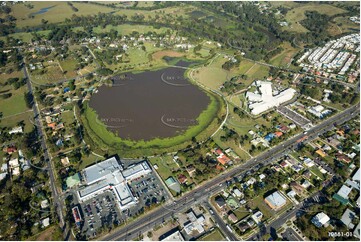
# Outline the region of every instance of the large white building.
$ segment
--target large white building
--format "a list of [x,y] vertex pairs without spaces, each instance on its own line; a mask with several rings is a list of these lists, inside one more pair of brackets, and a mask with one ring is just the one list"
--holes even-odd
[[106,160],[89,167],[88,167],[82,171],[82,174],[86,185],[82,187],[77,191],[78,199],[82,202],[90,199],[102,193],[107,190],[112,190],[115,195],[120,210],[126,209],[137,202],[137,200],[133,195],[128,185],[128,181],[138,178],[151,172],[151,169],[146,161],[141,162],[131,166],[124,170],[115,157],[113,157]]
[[272,83],[264,81],[256,81],[252,84],[257,87],[258,90],[254,92],[247,92],[246,97],[249,103],[249,108],[253,115],[257,115],[279,105],[292,99],[296,92],[296,90],[289,88],[281,92],[274,95],[272,88]]

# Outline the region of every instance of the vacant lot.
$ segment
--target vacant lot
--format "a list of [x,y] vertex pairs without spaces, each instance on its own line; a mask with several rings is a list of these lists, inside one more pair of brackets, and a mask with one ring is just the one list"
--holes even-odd
[[355,32],[359,32],[360,28],[360,25],[353,22],[349,20],[349,19],[348,15],[347,17],[337,17],[333,19],[333,22],[336,22],[334,23],[330,23],[328,30],[328,32],[332,35],[337,35],[342,33]]
[[22,86],[22,87],[16,90],[12,90],[12,86],[4,86],[6,87],[0,89],[4,91],[9,90],[9,91],[5,93],[11,93],[12,95],[11,97],[4,99],[0,99],[1,100],[0,111],[1,112],[3,113],[3,117],[5,117],[23,112],[27,110],[26,103],[25,104],[24,93],[27,91],[26,86]]
[[225,238],[224,237],[219,230],[220,229],[215,229],[215,230],[208,234],[202,238],[201,237],[201,241],[225,241]]
[[270,60],[270,64],[277,66],[284,67],[288,65],[291,61],[292,57],[295,56],[299,49],[295,48],[292,47],[290,43],[286,42],[282,44],[282,46],[284,50],[279,54],[275,56]]
[[336,15],[337,14],[346,12],[346,11],[340,8],[335,7],[331,5],[325,4],[321,4],[323,5],[311,3],[309,4],[296,7],[288,11],[285,17],[287,22],[290,23],[290,27],[285,27],[286,30],[297,32],[307,32],[308,30],[300,24],[300,21],[306,18],[305,13],[307,11],[316,11],[322,14],[326,14],[330,16]]

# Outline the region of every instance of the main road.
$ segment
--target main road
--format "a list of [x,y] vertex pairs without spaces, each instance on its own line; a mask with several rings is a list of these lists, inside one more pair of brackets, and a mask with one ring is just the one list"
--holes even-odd
[[248,171],[259,164],[266,165],[282,157],[285,151],[296,148],[300,139],[305,137],[305,141],[315,138],[320,134],[329,130],[336,124],[341,124],[357,116],[360,111],[359,103],[346,110],[333,116],[321,123],[313,127],[305,133],[300,134],[293,137],[276,146],[256,157],[249,160],[243,164],[235,167],[191,191],[187,193],[180,198],[175,200],[173,203],[162,206],[140,217],[134,221],[119,228],[99,239],[104,240],[114,240],[121,241],[134,239],[148,230],[172,217],[175,214],[181,212],[199,202],[200,201],[205,201],[211,195],[222,190],[225,180],[229,179],[235,176]]
[[[27,84],[28,92],[32,95],[33,99],[32,108],[34,113],[34,117],[35,125],[37,129],[38,136],[41,141],[41,147],[43,151],[44,157],[47,163],[47,168],[50,180],[50,185],[52,193],[53,204],[58,215],[60,222],[60,226],[64,229],[65,224],[63,212],[64,210],[64,201],[61,199],[59,199],[59,195],[56,186],[53,164],[51,160],[52,158],[48,150],[44,133],[41,119],[41,115],[39,111],[39,108],[34,96],[33,91],[32,83],[28,74],[27,69],[25,63],[24,64],[23,71],[24,75],[27,79]],[[68,228],[65,229],[64,233],[66,237],[68,234]]]

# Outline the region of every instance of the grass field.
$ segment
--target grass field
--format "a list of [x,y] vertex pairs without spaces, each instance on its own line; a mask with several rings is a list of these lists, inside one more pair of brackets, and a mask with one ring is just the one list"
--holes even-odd
[[155,165],[159,166],[158,167],[157,171],[160,176],[161,176],[163,180],[165,180],[169,177],[173,175],[172,171],[174,170],[178,170],[179,168],[175,162],[173,161],[171,156],[166,156],[164,157],[153,157],[149,159],[150,163],[154,166]]
[[22,87],[16,90],[13,90],[11,86],[10,86],[3,87],[7,90],[10,89],[11,91],[7,93],[12,93],[12,97],[5,99],[1,99],[0,112],[2,112],[4,117],[12,115],[23,112],[27,110],[26,103],[25,104],[24,94],[27,90],[26,86],[22,86]]
[[260,210],[263,214],[263,219],[265,220],[271,218],[275,213],[276,212],[272,211],[270,207],[265,203],[263,198],[261,196],[257,196],[248,202],[249,205],[251,209],[256,209]]
[[[16,77],[20,79],[21,78],[25,75],[23,73],[20,69],[20,71],[14,71],[8,74],[7,75],[6,70],[9,68],[1,68],[0,71],[0,83],[3,84],[10,78],[16,78]],[[1,86],[0,89],[1,90],[2,90]]]
[[196,80],[202,84],[214,90],[218,90],[221,85],[228,79],[231,77],[230,72],[225,70],[221,68],[222,64],[227,60],[225,59],[224,59],[222,55],[219,55],[219,56],[215,58],[211,64],[206,66],[207,67],[202,67],[198,69],[194,72],[194,76],[195,80]]
[[25,125],[24,132],[30,132],[33,128],[34,125],[32,124],[34,115],[32,111],[30,111],[28,112],[23,113],[16,115],[2,118],[0,123],[0,127],[4,127],[4,126],[13,128],[13,127],[17,126],[20,122],[24,122]]
[[226,240],[219,230],[220,229],[215,229],[215,230],[205,236],[200,239],[202,241],[224,241]]
[[332,35],[336,35],[341,33],[354,32],[359,32],[360,28],[360,25],[353,22],[349,20],[349,17],[337,17],[332,20],[336,23],[330,23],[330,27],[329,25],[328,32]]
[[236,215],[239,220],[241,220],[248,216],[250,214],[249,211],[248,212],[245,208],[241,207],[233,211],[235,215]]
[[321,171],[315,166],[314,166],[309,169],[311,173],[312,173],[318,177],[323,181],[325,180],[325,175],[321,173]]
[[49,65],[44,68],[45,72],[44,74],[41,74],[41,70],[35,70],[30,73],[31,79],[34,84],[42,84],[55,83],[66,78],[66,77],[61,70],[58,64],[57,63],[53,63],[55,64]]
[[277,66],[284,67],[288,65],[291,61],[292,57],[295,56],[299,49],[295,48],[292,47],[290,43],[286,42],[285,41],[282,45],[282,46],[284,50],[279,54],[275,56],[270,60],[270,64]]
[[328,4],[319,4],[309,3],[309,4],[296,7],[288,11],[285,17],[287,22],[290,23],[290,27],[283,27],[287,30],[297,32],[307,32],[308,30],[300,24],[300,21],[306,18],[305,13],[307,11],[316,11],[322,14],[326,14],[330,16],[336,15],[337,14],[346,12],[347,11]]
[[142,33],[142,34],[150,32],[155,32],[159,34],[164,33],[168,30],[172,32],[173,31],[169,28],[161,27],[163,28],[156,28],[152,26],[144,25],[135,25],[127,24],[124,24],[116,26],[111,25],[107,25],[106,28],[96,27],[92,30],[96,33],[110,32],[110,30],[117,30],[119,35],[128,35],[134,32]]
[[[98,12],[107,13],[115,10],[108,7],[85,3],[80,3],[74,2],[73,5],[80,11],[74,12],[69,5],[65,2],[46,2],[40,1],[38,2],[30,2],[35,8],[30,9],[26,7],[23,3],[14,5],[13,8],[13,16],[17,19],[16,21],[17,27],[34,26],[42,24],[40,20],[45,19],[50,23],[54,23],[63,22],[67,18],[71,18],[72,14],[82,15],[97,14]],[[40,14],[34,15],[33,14],[44,8],[48,8],[51,7],[47,12]],[[32,14],[34,17],[31,17]]]

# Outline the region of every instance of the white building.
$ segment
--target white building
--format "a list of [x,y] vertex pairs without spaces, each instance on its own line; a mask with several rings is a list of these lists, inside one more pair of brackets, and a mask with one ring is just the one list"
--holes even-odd
[[134,165],[130,166],[130,168],[124,169],[123,168],[114,157],[113,157],[106,160],[84,169],[82,173],[85,181],[86,182],[86,186],[79,189],[77,193],[79,201],[85,201],[94,197],[102,193],[106,190],[112,190],[117,200],[117,204],[121,211],[137,203],[137,199],[133,196],[131,191],[128,185],[128,181],[138,178],[147,174],[151,172],[150,168],[146,161],[143,161]]
[[319,213],[315,216],[313,217],[311,221],[315,226],[319,228],[323,226],[327,227],[328,225],[328,221],[329,223],[330,219],[325,213],[321,212],[322,213]]
[[348,200],[348,196],[352,189],[353,188],[348,187],[345,185],[343,185],[337,193],[339,196],[347,200]]
[[23,130],[21,126],[17,126],[19,127],[14,127],[13,129],[9,131],[9,134],[12,134],[23,133]]
[[184,239],[181,233],[179,232],[181,231],[175,231],[175,232],[160,240],[161,241],[184,241]]
[[276,95],[273,95],[272,86],[272,82],[261,81],[257,81],[253,84],[258,88],[259,92],[247,92],[246,97],[249,102],[249,110],[250,108],[253,115],[257,115],[279,105],[292,99],[296,91],[291,88],[285,90]]
[[260,211],[258,211],[251,216],[251,217],[257,224],[260,223],[263,217],[263,213]]

